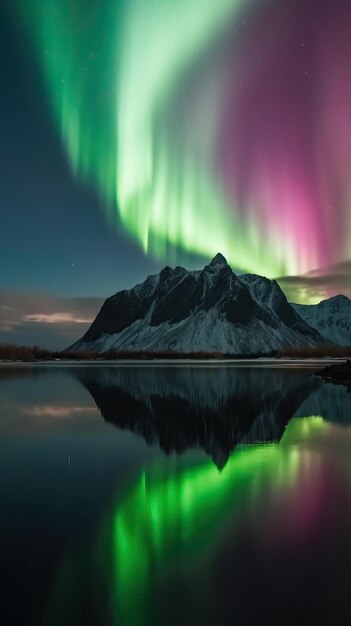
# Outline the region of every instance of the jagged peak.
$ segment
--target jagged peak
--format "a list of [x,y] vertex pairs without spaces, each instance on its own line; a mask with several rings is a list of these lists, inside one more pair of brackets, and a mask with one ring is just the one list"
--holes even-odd
[[250,273],[244,273],[239,275],[239,278],[244,281],[247,282],[253,283],[254,282],[258,282],[267,284],[276,283],[276,281],[268,278],[262,275]]
[[217,253],[212,259],[209,265],[210,267],[227,266],[228,264],[226,259],[221,253]]

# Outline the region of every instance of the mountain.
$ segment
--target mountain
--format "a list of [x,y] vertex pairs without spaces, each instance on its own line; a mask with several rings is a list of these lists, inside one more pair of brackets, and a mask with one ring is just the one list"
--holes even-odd
[[69,371],[90,393],[105,420],[121,429],[130,431],[141,437],[150,445],[157,445],[167,454],[173,453],[180,454],[190,449],[203,449],[218,467],[222,468],[237,445],[280,441],[286,426],[302,404],[323,385],[321,380],[293,369],[288,370],[261,368],[213,367],[191,367],[172,365],[143,367],[139,365],[132,367],[78,367]]
[[293,304],[291,305],[303,320],[328,340],[336,344],[346,346],[351,346],[351,300],[342,294],[323,301],[315,305],[309,305]]
[[173,364],[153,365],[86,367],[69,368],[69,375],[77,379],[90,393],[104,419],[120,429],[127,430],[144,439],[148,445],[158,446],[167,454],[180,454],[190,449],[203,449],[218,467],[223,467],[232,451],[239,445],[275,442],[279,442],[290,420],[297,417],[320,416],[326,421],[343,425],[351,425],[350,395],[344,386],[327,384],[318,376],[297,368],[238,367],[228,364],[224,366],[187,366]]
[[110,349],[140,352],[155,352],[168,351],[185,353],[196,352],[216,352],[235,355],[268,354],[274,350],[289,346],[312,345],[328,342],[306,323],[289,304],[277,283],[262,277],[246,275],[238,277],[231,269],[222,255],[218,253],[203,270],[189,271],[181,267],[165,267],[158,275],[150,276],[141,284],[129,290],[122,291],[107,299],[87,333],[67,350],[103,352]]

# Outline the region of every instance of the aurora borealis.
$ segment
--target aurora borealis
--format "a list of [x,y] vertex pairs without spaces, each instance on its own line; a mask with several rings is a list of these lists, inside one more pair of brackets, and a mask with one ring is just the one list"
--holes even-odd
[[274,277],[296,275],[349,260],[350,253],[349,180],[351,119],[350,99],[351,14],[347,0],[339,0],[337,4],[316,0],[208,0],[205,11],[201,0],[165,0],[91,1],[15,0],[14,17],[23,20],[27,37],[46,82],[55,126],[59,130],[73,173],[92,182],[103,198],[112,223],[120,223],[145,251],[165,261],[184,251],[209,257],[220,250],[235,268]]

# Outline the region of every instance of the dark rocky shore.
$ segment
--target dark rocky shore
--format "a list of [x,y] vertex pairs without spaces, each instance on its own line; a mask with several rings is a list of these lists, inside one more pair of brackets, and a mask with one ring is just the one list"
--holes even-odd
[[347,386],[350,391],[351,389],[351,360],[347,360],[345,363],[329,366],[325,368],[318,372],[318,375],[328,382],[336,384],[341,384]]

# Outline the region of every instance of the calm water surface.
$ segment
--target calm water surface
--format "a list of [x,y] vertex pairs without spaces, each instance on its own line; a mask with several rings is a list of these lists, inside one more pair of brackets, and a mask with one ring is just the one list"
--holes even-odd
[[222,366],[116,366],[0,367],[0,513],[1,585],[0,621],[1,625],[66,626],[182,626],[238,624],[349,624],[351,620],[351,396],[344,387],[325,384],[308,369]]

